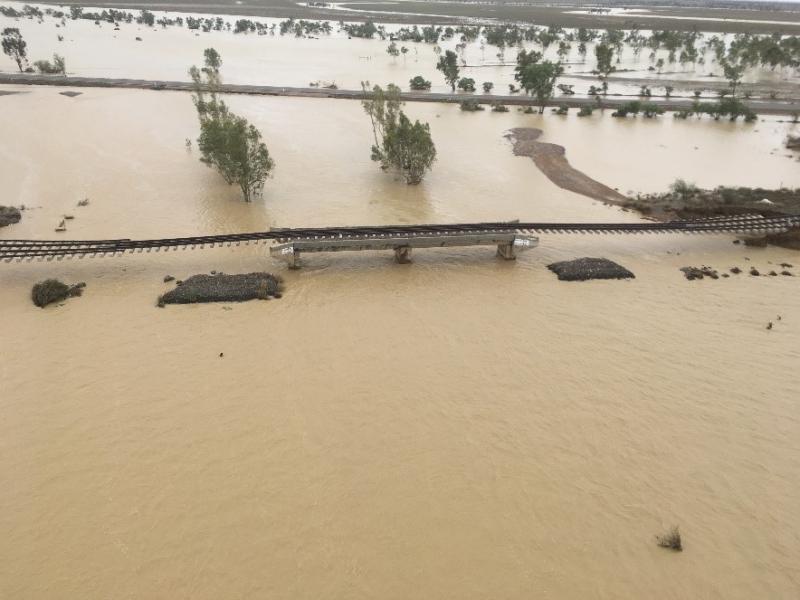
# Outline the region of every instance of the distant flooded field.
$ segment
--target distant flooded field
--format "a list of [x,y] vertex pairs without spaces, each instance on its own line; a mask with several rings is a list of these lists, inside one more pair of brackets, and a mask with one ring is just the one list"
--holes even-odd
[[[716,598],[791,597],[798,588],[800,461],[796,366],[800,358],[800,277],[738,277],[688,282],[678,269],[687,265],[770,269],[782,262],[800,264],[796,251],[735,246],[730,236],[542,236],[540,247],[509,263],[496,260],[492,248],[417,251],[412,265],[394,265],[389,252],[309,256],[303,270],[289,273],[260,246],[0,265],[3,332],[0,348],[0,472],[3,476],[0,596],[12,598],[192,597],[353,598],[459,597],[464,598]],[[0,97],[0,171],[4,202],[26,206],[21,223],[0,230],[0,238],[135,238],[262,230],[270,226],[450,222],[487,220],[636,221],[640,217],[557,188],[526,157],[515,157],[503,133],[513,127],[538,127],[547,141],[563,145],[573,166],[620,191],[661,191],[679,175],[700,185],[800,186],[800,171],[781,145],[792,126],[769,120],[750,125],[664,119],[653,121],[461,112],[452,105],[408,104],[407,113],[430,123],[439,159],[422,185],[410,187],[382,172],[369,159],[371,130],[357,101],[234,97],[226,99],[261,130],[278,166],[261,199],[247,205],[183,143],[198,133],[188,93],[85,89],[72,99],[51,88],[10,88],[21,93]],[[182,278],[214,269],[231,273],[265,270],[283,275],[287,291],[279,301],[155,308],[167,274]],[[559,283],[544,265],[580,256],[604,256],[618,261],[637,275],[631,281]],[[88,284],[83,297],[41,310],[29,302],[31,284],[50,276]],[[677,555],[656,546],[654,535],[679,524],[685,551]],[[65,213],[74,216],[61,235],[52,231]]]
[[[66,19],[63,26],[58,18],[47,16],[41,21],[0,16],[0,27],[18,27],[26,40],[31,60],[48,59],[55,53],[65,56],[68,74],[85,76],[177,80],[188,80],[187,69],[193,64],[201,62],[203,49],[213,45],[223,56],[225,81],[231,83],[299,86],[335,84],[343,89],[359,89],[363,80],[383,86],[392,82],[407,90],[411,78],[420,75],[432,83],[431,91],[445,92],[451,90],[435,66],[438,59],[436,49],[457,51],[463,77],[474,78],[479,92],[484,81],[493,82],[495,94],[507,94],[509,84],[515,84],[514,71],[518,49],[543,51],[545,58],[564,62],[564,74],[558,82],[573,86],[576,94],[585,95],[591,85],[599,86],[599,80],[592,72],[595,68],[594,43],[588,43],[586,55],[580,55],[578,42],[573,41],[566,55],[558,56],[558,42],[544,48],[532,42],[502,48],[479,40],[468,41],[459,49],[460,35],[440,40],[439,44],[408,41],[398,42],[408,52],[395,58],[387,53],[388,40],[351,38],[341,30],[338,21],[330,20],[333,33],[297,37],[291,34],[234,33],[230,30],[213,31],[191,30],[184,26],[151,27],[135,23],[114,23]],[[706,64],[670,62],[667,50],[662,47],[654,53],[665,65],[656,70],[647,50],[636,55],[629,44],[624,44],[610,82],[610,93],[636,96],[644,79],[656,97],[664,94],[663,86],[675,87],[674,95],[690,96],[694,89],[705,90],[704,95],[714,96],[715,90],[726,86],[721,67],[710,50],[700,53]],[[779,93],[781,98],[800,98],[796,68],[750,68],[743,80],[764,98],[769,91]],[[17,66],[7,57],[0,54],[0,70],[15,71]],[[252,18],[269,27],[278,26],[282,20],[273,18]],[[395,33],[404,25],[391,23],[385,25],[387,36]],[[187,15],[173,12],[156,14],[170,18]],[[223,19],[233,25],[239,17],[227,14]],[[11,2],[2,4],[22,10],[23,4]],[[195,17],[215,17],[208,12]],[[733,36],[721,34],[729,43]]]

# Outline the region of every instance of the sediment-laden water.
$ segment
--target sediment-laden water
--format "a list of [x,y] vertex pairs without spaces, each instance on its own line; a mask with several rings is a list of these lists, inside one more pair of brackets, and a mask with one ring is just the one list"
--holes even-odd
[[[11,598],[404,598],[413,597],[506,598],[787,598],[799,588],[800,423],[797,414],[800,318],[799,277],[738,277],[688,282],[678,269],[686,265],[769,269],[784,261],[800,266],[797,252],[733,246],[731,236],[542,236],[540,246],[512,263],[496,260],[492,248],[416,251],[412,265],[394,265],[390,253],[312,255],[302,270],[288,273],[260,246],[0,266],[0,474],[1,596]],[[752,127],[722,123],[630,120],[461,112],[453,105],[407,105],[409,115],[429,121],[440,157],[422,186],[406,187],[368,161],[371,131],[358,103],[334,100],[231,97],[230,106],[261,128],[278,167],[261,200],[246,205],[183,145],[198,130],[188,94],[90,89],[71,99],[52,89],[15,88],[24,93],[0,97],[0,176],[3,204],[26,204],[21,223],[0,230],[0,238],[135,238],[258,230],[274,226],[522,220],[633,221],[639,217],[556,187],[527,157],[515,157],[503,134],[513,126],[543,129],[542,141],[562,145],[572,166],[619,190],[661,191],[679,175],[700,185],[800,185],[798,165],[781,147],[789,126],[769,119]],[[182,278],[214,269],[231,274],[264,270],[282,273],[286,288],[282,300],[155,308],[166,273]],[[560,282],[544,265],[581,256],[608,256],[637,274],[631,281]],[[50,276],[87,284],[83,297],[41,310],[29,302],[31,284]],[[682,529],[685,552],[677,555],[656,546],[654,536],[675,523]],[[74,216],[63,235],[53,231],[65,213]]]

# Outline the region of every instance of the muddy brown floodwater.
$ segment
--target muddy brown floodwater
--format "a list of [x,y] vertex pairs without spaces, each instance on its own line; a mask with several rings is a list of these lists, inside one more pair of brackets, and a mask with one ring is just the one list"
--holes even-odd
[[[124,257],[0,265],[2,324],[0,339],[0,598],[264,598],[287,599],[352,598],[791,598],[800,587],[800,423],[798,416],[800,345],[800,277],[749,277],[687,282],[678,267],[705,264],[721,269],[800,262],[791,250],[735,247],[730,236],[542,236],[540,246],[512,263],[495,260],[493,249],[438,249],[417,252],[411,265],[394,265],[390,253],[314,255],[300,272],[285,272],[263,246],[145,254]],[[800,185],[798,163],[779,148],[789,126],[768,120],[752,128],[724,123],[632,120],[460,112],[455,105],[407,105],[409,115],[430,122],[439,160],[422,185],[411,188],[383,173],[369,159],[370,129],[359,103],[339,100],[232,97],[229,104],[261,129],[278,166],[261,200],[247,205],[183,144],[198,132],[188,94],[87,88],[71,99],[52,89],[13,88],[26,93],[0,97],[0,176],[3,204],[27,205],[21,223],[0,230],[0,238],[150,237],[260,230],[273,226],[442,222],[489,220],[636,221],[638,216],[557,187],[525,157],[515,157],[504,133],[515,127],[539,128],[542,141],[564,146],[574,167],[610,187],[658,192],[679,175],[701,184]],[[213,270],[231,273],[270,271],[283,274],[286,290],[281,300],[155,308],[166,273],[181,278]],[[606,256],[634,271],[631,281],[560,282],[544,265],[581,256]],[[40,310],[28,300],[32,283],[50,276],[88,283],[82,297]],[[679,554],[657,547],[654,536],[679,524],[685,550]],[[74,215],[63,235],[52,232],[65,213]]]

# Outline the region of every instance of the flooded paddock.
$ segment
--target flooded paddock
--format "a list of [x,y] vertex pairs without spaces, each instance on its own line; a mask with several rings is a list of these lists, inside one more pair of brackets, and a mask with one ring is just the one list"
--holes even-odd
[[[392,82],[407,90],[411,78],[420,75],[431,82],[431,92],[445,92],[450,90],[436,64],[439,57],[436,44],[407,41],[397,42],[398,47],[408,48],[406,54],[394,58],[386,52],[390,40],[349,38],[336,21],[331,20],[332,33],[299,37],[279,34],[280,19],[255,17],[249,19],[279,28],[273,35],[193,30],[183,26],[151,27],[133,22],[109,23],[66,19],[64,24],[49,15],[40,23],[35,20],[0,16],[0,27],[18,27],[27,42],[31,61],[50,58],[55,53],[65,56],[68,74],[77,76],[188,81],[188,67],[201,63],[204,49],[212,46],[222,54],[224,80],[229,83],[303,87],[313,83],[334,84],[343,89],[359,89],[363,80],[384,86]],[[459,35],[439,41],[440,51],[457,50],[462,76],[473,78],[479,92],[484,81],[493,82],[495,95],[508,93],[508,84],[518,84],[514,79],[517,51],[521,49],[542,51],[547,60],[563,62],[564,72],[558,83],[573,84],[578,95],[585,95],[591,85],[600,86],[594,71],[596,64],[593,42],[588,43],[586,56],[580,55],[576,41],[565,56],[559,58],[556,43],[546,48],[532,42],[525,42],[516,47],[500,48],[478,40],[467,42],[459,49]],[[649,48],[636,55],[630,45],[624,45],[610,82],[610,93],[637,96],[641,85],[640,79],[647,79],[655,97],[662,95],[664,85],[675,86],[674,95],[690,96],[693,89],[710,86],[704,94],[715,97],[710,90],[725,85],[721,67],[709,49],[699,53],[706,63],[668,63],[669,53],[661,47],[654,55],[666,62],[662,70],[647,70],[656,62],[648,60]],[[751,68],[745,73],[744,81],[759,86],[762,90],[776,90],[784,98],[798,98],[797,69],[788,68]],[[14,71],[16,66],[8,57],[0,54],[0,70]],[[156,17],[187,17],[184,13],[157,11]],[[389,36],[404,25],[387,23],[385,27]],[[233,25],[241,16],[223,15],[225,21]],[[4,2],[21,11],[24,3]],[[730,43],[733,34],[715,34]],[[195,17],[216,17],[210,14],[194,14]]]
[[[288,272],[260,246],[0,266],[3,327],[0,343],[0,517],[2,521],[0,596],[12,598],[402,598],[415,597],[506,598],[791,598],[800,586],[800,422],[797,415],[800,312],[797,277],[737,277],[688,282],[677,269],[687,265],[770,269],[781,262],[800,263],[796,251],[735,246],[730,236],[548,236],[513,263],[497,261],[491,248],[416,251],[412,265],[394,265],[389,252],[316,255],[298,272]],[[183,144],[198,131],[188,93],[87,89],[70,99],[51,89],[21,88],[0,100],[0,173],[4,202],[26,206],[21,223],[0,230],[0,238],[137,238],[263,230],[267,227],[495,220],[636,221],[640,217],[555,187],[527,158],[514,156],[503,134],[512,127],[540,127],[545,141],[563,145],[573,166],[620,191],[661,191],[678,176],[702,185],[800,186],[796,157],[786,157],[781,142],[791,126],[770,119],[751,126],[663,119],[654,121],[461,112],[453,105],[408,104],[407,113],[430,123],[439,159],[421,186],[407,187],[369,161],[370,126],[357,101],[231,97],[228,102],[261,130],[278,167],[261,200],[247,205]],[[232,273],[266,270],[283,274],[287,290],[280,301],[155,308],[166,273],[180,278],[214,269]],[[544,268],[551,261],[589,255],[615,259],[637,275],[628,281],[563,283]],[[83,297],[41,310],[29,302],[31,284],[53,275],[88,285]],[[657,547],[653,536],[678,523],[686,551],[676,555]],[[66,212],[74,216],[63,235],[52,230]]]

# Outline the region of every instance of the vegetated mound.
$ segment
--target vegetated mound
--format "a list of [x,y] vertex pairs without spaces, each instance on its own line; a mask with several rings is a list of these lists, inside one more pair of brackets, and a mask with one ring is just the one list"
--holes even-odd
[[260,272],[252,273],[228,275],[224,274],[210,275],[200,274],[191,276],[174,289],[169,291],[159,298],[159,305],[217,302],[240,302],[255,299],[267,299],[271,296],[281,298],[282,283],[281,279],[268,273]]
[[684,219],[757,213],[766,216],[777,216],[800,215],[800,189],[785,188],[770,190],[761,188],[729,187],[721,186],[711,190],[700,189],[689,183],[678,180],[670,186],[670,191],[665,193],[640,195],[627,201],[624,205],[647,214],[683,218]]
[[18,223],[21,219],[21,211],[14,207],[4,206],[0,206],[0,227],[6,226],[11,224]]
[[553,263],[546,267],[557,274],[559,280],[566,281],[583,281],[595,279],[621,279],[634,278],[635,276],[632,272],[618,264],[610,260],[602,258],[591,258],[585,257],[568,261],[564,261]]
[[[800,188],[796,189],[783,188],[774,190],[760,188],[730,187],[721,186],[711,190],[704,190],[678,179],[666,193],[640,195],[625,202],[625,206],[660,219],[669,219],[676,218],[687,219],[748,214],[758,214],[768,217],[800,215]],[[800,230],[757,237],[746,240],[749,245],[765,245],[769,243],[788,248],[800,249]]]
[[513,128],[506,136],[513,141],[513,151],[516,156],[529,156],[536,165],[553,183],[562,188],[600,201],[618,204],[626,202],[626,197],[613,189],[589,177],[571,166],[566,157],[564,147],[554,144],[537,141],[543,132],[539,129],[533,128]]
[[80,283],[71,286],[55,279],[47,279],[34,285],[32,289],[31,295],[33,303],[38,307],[43,308],[49,304],[62,301],[70,297],[80,296],[85,288],[86,283]]

